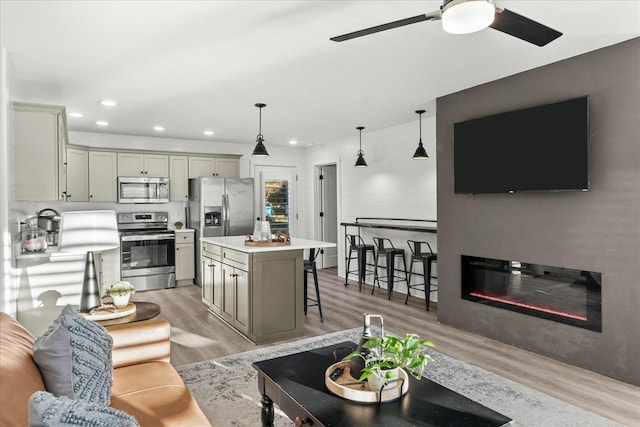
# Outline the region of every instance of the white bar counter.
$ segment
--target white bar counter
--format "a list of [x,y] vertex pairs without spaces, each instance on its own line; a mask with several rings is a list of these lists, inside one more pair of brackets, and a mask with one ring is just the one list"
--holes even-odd
[[200,238],[202,275],[202,302],[207,305],[209,312],[220,318],[241,334],[256,344],[261,344],[299,337],[304,335],[304,290],[303,286],[304,262],[304,250],[309,249],[310,253],[322,248],[335,247],[336,243],[291,238],[291,245],[273,246],[245,246],[245,236],[229,236]]

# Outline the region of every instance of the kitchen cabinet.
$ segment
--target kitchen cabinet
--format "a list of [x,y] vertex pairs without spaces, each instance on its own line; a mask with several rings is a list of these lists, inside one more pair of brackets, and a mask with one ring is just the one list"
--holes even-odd
[[169,156],[170,201],[187,201],[188,199],[189,160],[188,156],[174,156]]
[[238,159],[228,158],[189,156],[189,178],[208,177],[239,177],[239,163]]
[[61,198],[60,183],[63,179],[63,171],[64,147],[67,141],[66,120],[66,112],[64,107],[21,103],[14,103],[15,167],[15,200],[45,201],[56,201]]
[[121,152],[117,154],[117,160],[118,176],[134,177],[138,176],[151,177],[169,177],[169,157],[163,154],[145,153],[139,153]]
[[193,280],[195,276],[195,262],[194,239],[195,230],[191,229],[183,229],[181,230],[175,230],[175,264],[176,282],[177,286],[188,285],[193,284]]
[[251,290],[248,272],[249,266],[249,258],[248,254],[229,249],[223,248],[222,273],[222,303],[220,312],[220,316],[237,330],[246,335],[251,335]]
[[211,245],[207,243],[202,243],[202,269],[203,273],[202,286],[202,301],[208,306],[210,311],[216,315],[220,315],[222,304],[222,274],[221,249],[219,246]]
[[62,193],[62,200],[67,201],[89,201],[89,152],[86,150],[68,147],[66,150],[66,160],[64,164],[64,179],[62,183],[63,190]]
[[96,201],[104,201],[117,202],[117,153],[113,152],[99,151],[89,151],[89,200],[93,202]]

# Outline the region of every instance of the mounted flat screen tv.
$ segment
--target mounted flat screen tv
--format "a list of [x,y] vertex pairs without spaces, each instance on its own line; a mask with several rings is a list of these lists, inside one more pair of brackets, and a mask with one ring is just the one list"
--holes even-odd
[[455,193],[459,194],[552,191],[587,191],[589,187],[589,97],[584,97],[475,119],[454,124],[454,163]]

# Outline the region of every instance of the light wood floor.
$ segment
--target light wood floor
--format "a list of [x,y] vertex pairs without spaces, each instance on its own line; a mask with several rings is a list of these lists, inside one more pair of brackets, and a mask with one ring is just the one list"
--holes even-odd
[[[438,323],[435,305],[429,312],[425,312],[424,299],[410,298],[408,305],[404,305],[404,294],[395,294],[390,302],[386,297],[386,290],[377,289],[372,297],[369,284],[359,293],[357,283],[350,282],[347,288],[335,269],[318,270],[325,323],[320,322],[317,307],[310,307],[305,322],[305,338],[361,326],[364,311],[384,315],[385,328],[398,334],[414,332],[433,341],[438,351],[473,364],[530,387],[628,426],[640,426],[640,388],[530,352]],[[172,363],[176,366],[255,349],[255,346],[207,311],[200,298],[200,287],[187,286],[173,289],[141,292],[134,295],[134,300],[157,302],[162,308],[162,315],[170,320],[172,325]]]

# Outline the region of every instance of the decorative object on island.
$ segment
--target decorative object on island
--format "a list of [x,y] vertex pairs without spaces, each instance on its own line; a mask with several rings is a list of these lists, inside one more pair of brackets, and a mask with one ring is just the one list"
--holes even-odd
[[254,240],[254,236],[250,235],[245,236],[245,240],[244,242],[245,246],[283,246],[291,244],[291,239],[289,234],[283,230],[279,230],[272,239],[266,240]]
[[266,104],[262,103],[256,103],[255,106],[259,108],[259,132],[256,139],[257,143],[252,154],[253,157],[265,157],[269,155],[263,143],[264,142],[264,138],[261,132],[261,112],[262,108],[266,107]]
[[175,228],[179,230],[180,228],[181,230],[184,224],[182,223],[184,222],[178,221],[174,223]]
[[367,167],[367,164],[363,156],[364,156],[364,152],[362,150],[361,135],[364,128],[363,126],[359,126],[355,129],[359,130],[359,149],[357,153],[357,158],[356,162],[354,166],[357,167]]
[[426,159],[429,157],[423,145],[421,134],[422,127],[421,126],[421,118],[423,113],[424,115],[425,111],[426,110],[416,110],[415,112],[419,115],[420,121],[419,119],[420,124],[420,128],[419,126],[420,132],[419,143],[417,148],[413,156],[413,159],[420,160]]
[[113,283],[105,290],[104,295],[111,297],[116,308],[125,308],[129,304],[129,300],[131,295],[135,294],[135,287],[130,283],[126,281],[118,281]]
[[100,306],[100,292],[94,262],[94,252],[117,248],[120,244],[115,211],[111,210],[101,211],[81,211],[63,212],[61,216],[60,227],[59,248],[61,252],[80,253],[86,253],[85,268],[79,310],[83,312],[88,312]]
[[369,315],[365,313],[365,329],[361,340],[361,344],[357,350],[346,356],[343,360],[351,360],[358,357],[365,362],[358,379],[359,383],[366,380],[371,391],[380,391],[392,387],[399,381],[404,381],[404,377],[398,373],[399,368],[420,381],[428,362],[434,362],[433,358],[425,352],[425,346],[434,346],[430,340],[421,340],[416,334],[408,333],[403,339],[392,335],[385,335],[382,327],[380,336],[371,336],[370,331],[370,317],[380,317],[382,326],[382,316],[376,315]]

